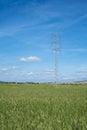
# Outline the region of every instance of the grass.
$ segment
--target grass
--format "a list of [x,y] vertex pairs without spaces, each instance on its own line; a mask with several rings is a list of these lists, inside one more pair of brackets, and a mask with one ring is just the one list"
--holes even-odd
[[87,85],[60,85],[56,87],[50,84],[0,84],[0,130],[87,130]]

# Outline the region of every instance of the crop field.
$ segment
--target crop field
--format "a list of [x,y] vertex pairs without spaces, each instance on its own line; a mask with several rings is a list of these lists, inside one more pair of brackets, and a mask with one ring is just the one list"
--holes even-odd
[[50,84],[0,84],[0,130],[87,130],[87,85],[83,84],[84,85],[59,85],[55,87],[54,85]]

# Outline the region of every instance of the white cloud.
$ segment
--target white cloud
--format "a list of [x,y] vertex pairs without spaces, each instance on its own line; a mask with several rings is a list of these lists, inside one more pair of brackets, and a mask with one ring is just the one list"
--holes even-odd
[[34,81],[32,82],[37,81],[40,79],[40,73],[36,72],[32,72],[31,70],[31,72],[23,71],[19,73],[19,77],[22,77],[19,79],[23,79],[25,81]]
[[86,75],[87,77],[87,68],[83,69],[78,69],[77,74],[80,75]]
[[53,75],[54,71],[55,70],[48,68],[50,69],[46,69],[45,72],[46,75]]
[[1,68],[0,71],[0,72],[6,74],[4,73],[8,73],[12,71],[17,69],[17,67],[16,66],[12,66],[12,67],[5,68]]
[[0,72],[4,72],[4,73],[8,72],[9,69],[7,68],[2,68],[0,71]]
[[13,66],[9,69],[13,69],[14,70],[18,68],[17,66]]
[[22,77],[23,76],[33,76],[35,74],[32,72],[24,72],[24,71],[20,73]]
[[66,73],[62,74],[62,72],[59,76],[59,81],[70,82],[75,81],[79,81],[87,79],[87,71],[83,70],[85,71],[79,71],[72,73],[64,74]]
[[41,60],[39,57],[35,56],[28,56],[30,57],[26,57],[20,58],[21,63],[22,62],[37,62]]

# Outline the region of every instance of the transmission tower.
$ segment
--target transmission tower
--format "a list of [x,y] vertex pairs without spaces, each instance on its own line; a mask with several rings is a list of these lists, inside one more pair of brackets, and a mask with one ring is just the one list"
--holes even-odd
[[58,60],[59,48],[59,36],[60,35],[56,34],[54,36],[54,48],[55,60],[55,66],[54,70],[55,76],[55,86],[57,86],[58,82]]

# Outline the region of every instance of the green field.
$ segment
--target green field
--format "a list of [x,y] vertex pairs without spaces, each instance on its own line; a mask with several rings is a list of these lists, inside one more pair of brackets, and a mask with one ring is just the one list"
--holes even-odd
[[51,84],[0,84],[0,130],[87,130],[87,85],[59,85],[56,87]]

